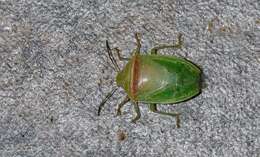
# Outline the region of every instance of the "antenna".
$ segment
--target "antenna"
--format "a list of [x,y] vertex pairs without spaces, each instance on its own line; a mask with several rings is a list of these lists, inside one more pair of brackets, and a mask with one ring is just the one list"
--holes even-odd
[[113,95],[116,91],[118,88],[117,87],[113,89],[106,95],[106,96],[100,104],[98,110],[98,116],[100,116],[101,109],[103,108],[105,104],[109,99],[109,98],[113,96]]

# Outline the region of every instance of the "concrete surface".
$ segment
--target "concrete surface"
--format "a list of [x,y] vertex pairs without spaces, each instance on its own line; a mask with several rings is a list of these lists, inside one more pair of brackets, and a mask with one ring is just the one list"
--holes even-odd
[[[132,0],[109,1],[105,0],[69,0],[65,1],[57,0],[0,0],[0,156],[7,157],[11,156],[28,157],[55,156],[145,156],[206,157],[260,157],[260,0],[197,1],[193,0],[160,0],[156,1]],[[131,51],[135,47],[134,32],[140,32],[142,36],[142,49],[143,53],[159,43],[171,43],[175,41],[178,33],[182,33],[184,38],[184,47],[180,50],[166,50],[161,53],[184,57],[201,66],[204,72],[206,86],[198,97],[186,102],[175,105],[160,106],[160,110],[177,111],[181,113],[181,128],[177,129],[174,118],[159,115],[149,112],[145,104],[141,104],[142,117],[137,124],[130,123],[132,116],[132,107],[130,103],[124,108],[122,117],[115,117],[116,104],[122,101],[124,94],[123,90],[118,91],[103,109],[100,117],[97,116],[98,105],[107,93],[115,86],[113,82],[115,74],[107,57],[104,40],[108,39],[112,47],[120,47],[123,51],[124,56],[129,56]],[[121,67],[125,64],[120,62]]]

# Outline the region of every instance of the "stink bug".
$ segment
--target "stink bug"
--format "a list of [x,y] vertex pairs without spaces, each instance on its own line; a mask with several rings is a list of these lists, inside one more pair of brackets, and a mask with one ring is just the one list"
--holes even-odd
[[[127,94],[123,101],[119,104],[116,112],[117,116],[121,114],[121,109],[127,102],[131,101],[134,107],[136,114],[132,122],[136,122],[141,116],[138,102],[149,104],[150,111],[157,113],[176,117],[176,123],[178,128],[180,121],[178,113],[158,111],[156,105],[159,104],[170,104],[177,103],[191,99],[200,93],[201,89],[201,72],[200,68],[191,62],[183,58],[173,56],[159,55],[157,54],[158,50],[169,48],[181,48],[182,44],[182,38],[179,34],[177,43],[172,45],[160,45],[151,49],[148,54],[140,54],[141,43],[140,36],[137,32],[135,38],[138,46],[133,50],[131,58],[125,58],[121,57],[119,49],[115,48],[115,49],[120,60],[128,60],[128,62],[122,70],[119,67],[114,57],[107,41],[106,42],[107,51],[114,68],[118,73],[116,77],[116,83],[118,87],[122,87]],[[114,88],[105,98],[101,103],[98,110],[98,115],[100,115],[101,109],[109,98],[113,95],[117,88]]]

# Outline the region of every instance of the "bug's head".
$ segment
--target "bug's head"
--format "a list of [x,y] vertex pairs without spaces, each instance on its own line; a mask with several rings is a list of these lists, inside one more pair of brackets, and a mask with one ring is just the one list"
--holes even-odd
[[[118,72],[117,77],[116,75],[116,80],[117,86],[124,88],[126,91],[130,91],[128,90],[130,79],[130,65],[131,67],[130,61],[123,69],[123,70],[120,69],[113,55],[109,45],[108,42],[109,41],[106,41],[106,45],[109,58],[113,66],[112,67],[114,70]],[[112,97],[114,93],[115,93],[118,88],[118,87],[114,88],[113,88],[111,92],[109,92],[100,104],[98,110],[98,114],[99,116],[102,108],[110,97]]]
[[113,66],[114,70],[118,72],[117,77],[116,75],[116,80],[117,86],[124,88],[127,91],[125,92],[129,91],[130,78],[131,66],[131,61],[129,61],[127,65],[121,70],[118,65],[113,55],[109,45],[108,42],[109,41],[106,41],[106,45],[109,58],[110,59]]
[[130,83],[130,78],[131,80],[130,76],[131,70],[131,62],[130,62],[122,69],[124,70],[119,71],[116,77],[116,80],[117,86],[124,88],[127,92],[128,91]]

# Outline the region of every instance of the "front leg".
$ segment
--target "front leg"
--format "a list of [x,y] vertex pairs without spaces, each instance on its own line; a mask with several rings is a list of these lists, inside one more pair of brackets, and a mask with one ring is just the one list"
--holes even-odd
[[137,102],[133,102],[134,108],[136,115],[134,118],[134,120],[133,118],[131,122],[136,123],[137,120],[140,119],[141,115],[139,106]]
[[121,61],[125,61],[126,60],[127,61],[131,59],[123,57],[122,57],[120,53],[122,51],[117,47],[116,47],[111,50],[113,50],[117,53],[118,59]]
[[130,101],[130,99],[127,95],[122,102],[118,105],[116,112],[116,116],[122,115],[121,114],[121,109],[126,103]]
[[182,35],[180,33],[178,36],[177,43],[173,45],[160,45],[155,47],[150,50],[151,54],[157,54],[158,50],[164,49],[167,48],[181,48],[183,43],[182,39]]
[[141,44],[141,39],[140,35],[141,37],[140,33],[135,33],[136,45],[136,49],[134,50],[132,55],[139,54],[140,54]]

